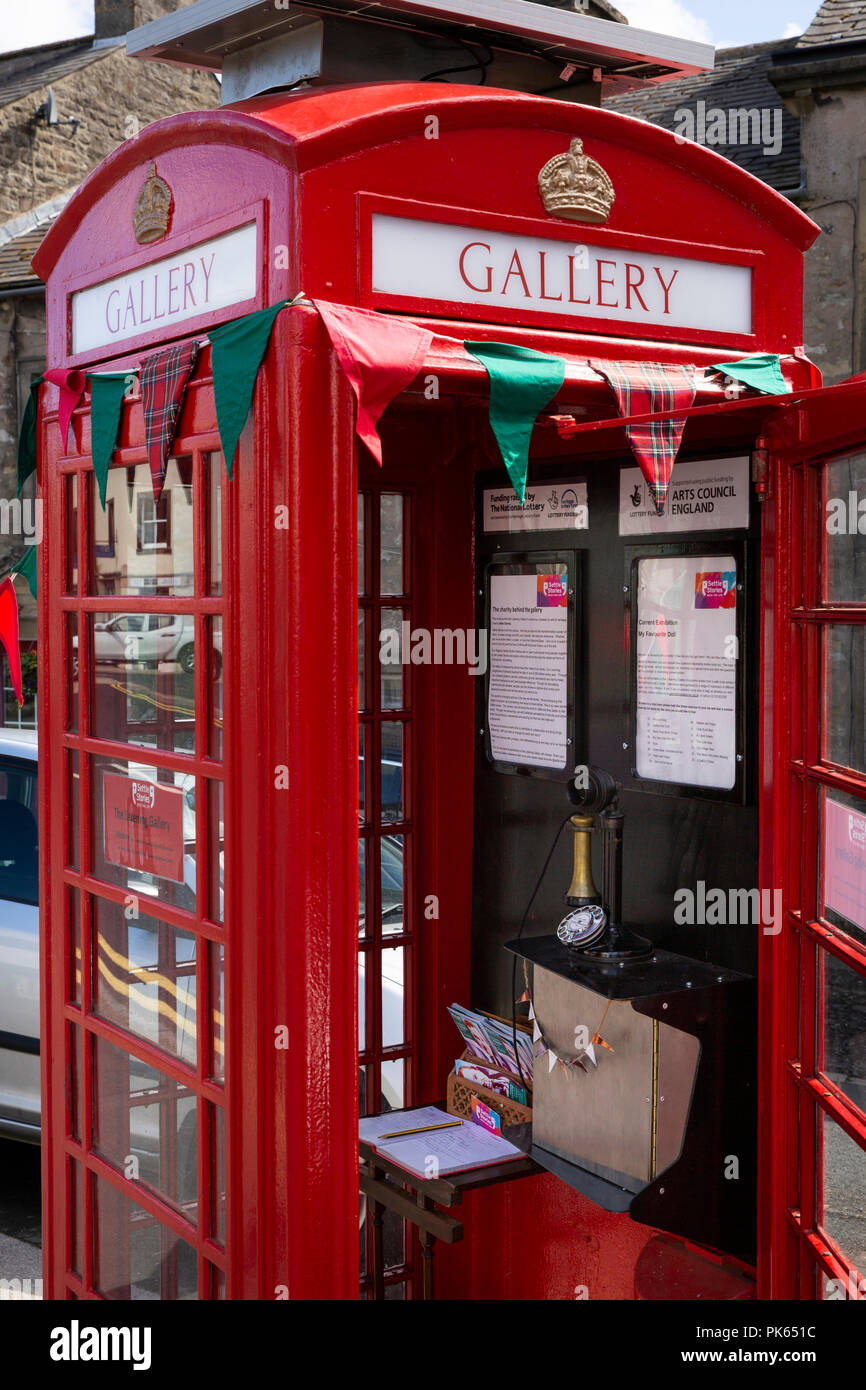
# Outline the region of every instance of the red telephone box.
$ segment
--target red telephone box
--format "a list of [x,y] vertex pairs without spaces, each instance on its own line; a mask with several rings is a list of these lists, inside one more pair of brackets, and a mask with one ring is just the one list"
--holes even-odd
[[[620,470],[633,465],[609,388],[590,360],[709,366],[757,352],[777,353],[791,392],[819,384],[801,349],[803,255],[818,229],[786,200],[718,156],[622,115],[511,92],[388,83],[268,96],[156,123],[108,157],[65,208],[34,261],[48,288],[48,365],[131,372],[102,510],[91,465],[90,390],[75,413],[67,451],[59,440],[56,388],[42,388],[39,483],[48,514],[39,577],[42,665],[42,952],[46,1294],[53,1298],[354,1298],[369,1285],[367,1224],[359,1221],[356,1119],[360,1095],[368,1111],[440,1098],[458,1041],[445,1009],[455,999],[509,1012],[510,965],[499,944],[514,935],[564,801],[561,786],[493,768],[478,719],[479,682],[457,665],[383,664],[376,637],[384,625],[475,630],[480,575],[502,539],[482,529],[483,485],[507,486],[488,422],[488,376],[463,339],[519,344],[565,359],[565,382],[534,432],[529,481],[581,478],[601,528],[584,564],[585,618],[574,686],[584,701],[574,760],[605,764],[628,787],[641,847],[627,863],[626,907],[651,925],[665,916],[658,866],[677,849],[684,875],[717,851],[760,863],[759,886],[786,890],[781,933],[739,940],[731,960],[760,946],[760,1092],[744,1084],[743,1106],[761,1115],[757,1267],[765,1296],[817,1296],[816,1277],[856,1267],[844,1237],[822,1224],[821,1156],[833,1142],[866,1146],[857,1088],[826,1079],[827,981],[863,993],[864,932],[823,908],[816,854],[824,800],[866,801],[866,764],[829,747],[820,695],[822,651],[837,632],[862,647],[864,606],[821,566],[824,489],[848,489],[819,436],[863,395],[840,389],[815,406],[733,391],[721,376],[701,378],[678,461],[763,456],[736,553],[750,584],[749,671],[736,797],[699,801],[679,787],[665,800],[637,776],[621,716],[629,629],[622,622],[622,545],[616,530]],[[544,1174],[467,1199],[465,1242],[440,1256],[442,1291],[461,1298],[635,1298],[635,1266],[655,1231]],[[136,369],[149,351],[302,292],[308,300],[278,314],[230,481],[221,454],[207,345],[184,396],[163,498],[152,501]],[[433,328],[423,369],[382,418],[383,468],[355,440],[353,399],[312,299],[366,307]],[[616,200],[604,224],[579,223],[544,207],[538,171],[577,137],[611,180]],[[136,241],[135,204],[152,166],[171,191],[170,225],[154,240]],[[398,1222],[386,1235],[392,1296],[414,1295],[415,1237]],[[155,826],[130,849],[128,813],[144,806]],[[859,442],[854,424],[842,448],[849,479]],[[735,544],[726,528],[709,555]],[[506,533],[509,555],[527,542]]]

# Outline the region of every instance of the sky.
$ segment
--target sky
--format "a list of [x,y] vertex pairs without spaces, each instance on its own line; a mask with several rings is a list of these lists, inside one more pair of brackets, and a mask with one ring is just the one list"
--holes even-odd
[[[612,0],[635,27],[726,47],[798,35],[810,23],[821,0],[649,0]],[[0,0],[0,53],[93,33],[93,0]]]

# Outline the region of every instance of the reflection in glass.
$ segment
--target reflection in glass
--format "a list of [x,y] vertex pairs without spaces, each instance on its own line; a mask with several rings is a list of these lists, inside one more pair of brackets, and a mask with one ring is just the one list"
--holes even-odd
[[404,837],[400,835],[382,835],[380,842],[381,870],[381,918],[383,935],[393,935],[401,933],[404,928]]
[[67,828],[68,835],[67,844],[67,863],[74,868],[80,867],[80,821],[79,798],[79,757],[77,751],[73,750],[67,754],[68,813]]
[[96,1039],[96,1054],[94,1146],[101,1155],[130,1180],[146,1183],[195,1223],[197,1206],[197,1120],[196,1097],[189,1087],[131,1056],[100,1037]]
[[80,915],[80,897],[78,890],[69,888],[68,893],[68,927],[69,943],[68,966],[69,971],[68,986],[68,998],[73,1002],[80,1005],[81,999],[81,938]]
[[366,615],[366,610],[359,609],[357,618],[358,624],[358,705],[360,710],[366,709],[365,682]]
[[404,702],[403,691],[403,651],[402,644],[403,634],[402,625],[404,617],[402,609],[382,608],[380,619],[379,646],[380,657],[381,685],[380,697],[382,710],[402,708]]
[[209,811],[210,841],[209,850],[210,876],[208,913],[212,921],[222,923],[224,919],[224,784],[216,779],[207,781],[210,801]]
[[359,935],[364,936],[366,927],[366,840],[362,838],[359,842],[359,876],[358,909]]
[[823,725],[824,731],[824,757],[830,761],[860,772],[866,772],[866,629],[848,624],[832,624],[824,628],[825,704]]
[[225,1116],[223,1107],[209,1104],[208,1107],[213,1145],[212,1167],[214,1184],[213,1191],[213,1208],[211,1216],[211,1233],[221,1245],[225,1242]]
[[209,580],[208,587],[210,595],[218,595],[222,593],[222,496],[223,476],[225,467],[222,452],[215,452],[204,459],[204,469],[207,477],[209,520],[208,564],[209,568]]
[[93,874],[144,899],[143,908],[155,900],[193,912],[196,905],[196,834],[195,779],[191,773],[170,771],[135,762],[103,757],[92,757]]
[[104,512],[99,501],[95,478],[92,478],[93,553],[92,557],[93,591],[99,595],[158,595],[191,596],[193,592],[193,539],[192,460],[188,458],[168,460],[164,489],[158,501],[154,499],[150,469],[148,463],[109,469]]
[[224,947],[211,942],[208,947],[211,973],[210,981],[211,1007],[212,1077],[217,1080],[223,1080],[225,1075],[225,984]]
[[194,1066],[196,1062],[196,936],[143,914],[127,918],[128,907],[95,897],[94,1000],[98,1015]]
[[822,916],[857,941],[866,942],[866,804],[835,788],[826,788],[821,793],[821,833],[819,841],[821,898]]
[[362,724],[359,729],[359,821],[362,825],[367,822],[367,752],[369,743],[368,726]]
[[866,498],[866,451],[835,459],[826,465],[825,522],[821,529],[825,535],[825,601],[835,603],[866,603],[866,535],[860,533],[858,505],[860,499]]
[[366,573],[365,518],[365,501],[364,494],[359,493],[357,500],[357,554],[358,576],[357,583],[359,596],[366,593]]
[[824,973],[823,1006],[824,1028],[824,1072],[860,1109],[866,1112],[866,979],[829,952],[822,952]]
[[384,720],[381,726],[381,818],[383,822],[400,822],[403,817],[403,723]]
[[78,615],[74,612],[68,614],[66,619],[67,641],[67,729],[73,733],[78,733],[78,696],[79,686]]
[[381,954],[382,1024],[382,1046],[387,1047],[403,1043],[405,1038],[404,1025],[404,965],[405,953],[403,947],[390,947],[382,950]]
[[861,1276],[866,1276],[866,1224],[863,1214],[866,1209],[866,1154],[823,1110],[820,1114],[821,1123],[822,1163],[819,1167],[819,1199],[822,1228]]
[[405,1103],[405,1087],[404,1083],[405,1065],[404,1059],[383,1060],[381,1067],[383,1109],[398,1109],[403,1107]]
[[384,596],[389,595],[400,595],[404,593],[403,514],[403,495],[384,493],[380,497],[380,594]]
[[159,612],[118,614],[100,613],[90,615],[92,664],[92,729],[94,736],[151,748],[190,753],[195,752],[194,621],[192,615],[175,615]]
[[95,1179],[97,1232],[95,1274],[96,1285],[105,1298],[123,1300],[197,1300],[197,1263],[195,1249],[103,1179]]
[[83,1199],[83,1172],[81,1164],[77,1161],[69,1159],[70,1188],[72,1197],[72,1223],[73,1227],[72,1250],[72,1271],[81,1277],[83,1272],[83,1240],[84,1222]]
[[74,473],[66,477],[67,558],[66,592],[71,593],[77,592],[78,578],[78,474]]
[[222,618],[214,617],[207,622],[210,662],[211,718],[209,748],[209,755],[216,760],[222,759],[223,743],[223,637]]

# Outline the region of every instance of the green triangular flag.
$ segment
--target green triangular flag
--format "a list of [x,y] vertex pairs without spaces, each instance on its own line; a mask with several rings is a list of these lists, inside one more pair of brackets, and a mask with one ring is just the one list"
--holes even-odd
[[463,347],[485,365],[490,381],[489,419],[507,470],[520,502],[524,504],[530,440],[536,417],[562,386],[565,372],[565,361],[523,347],[493,342],[478,343],[466,341]]
[[36,546],[32,545],[25,553],[20,563],[17,567],[17,572],[26,580],[33,598],[37,600],[37,555]]
[[130,378],[130,372],[118,373],[102,373],[89,376],[91,395],[91,454],[93,468],[97,481],[101,506],[105,510],[107,478],[110,461],[116,442],[123,400]]
[[768,394],[788,394],[790,389],[782,376],[779,354],[756,354],[736,361],[714,364],[711,368]]
[[257,373],[267,347],[276,314],[291,301],[283,300],[267,308],[250,314],[208,332],[211,345],[213,386],[217,420],[228,477],[231,479],[236,448],[250,408]]
[[36,468],[37,442],[38,392],[43,378],[41,374],[32,381],[20,428],[17,455],[17,496],[20,496],[23,484]]

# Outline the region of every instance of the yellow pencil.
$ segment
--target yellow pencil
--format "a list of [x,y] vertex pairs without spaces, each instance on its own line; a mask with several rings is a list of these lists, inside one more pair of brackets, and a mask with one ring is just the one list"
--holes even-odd
[[431,1131],[460,1126],[464,1122],[458,1119],[457,1120],[429,1126],[425,1126],[414,1129],[390,1132],[379,1136],[379,1140],[418,1134]]

